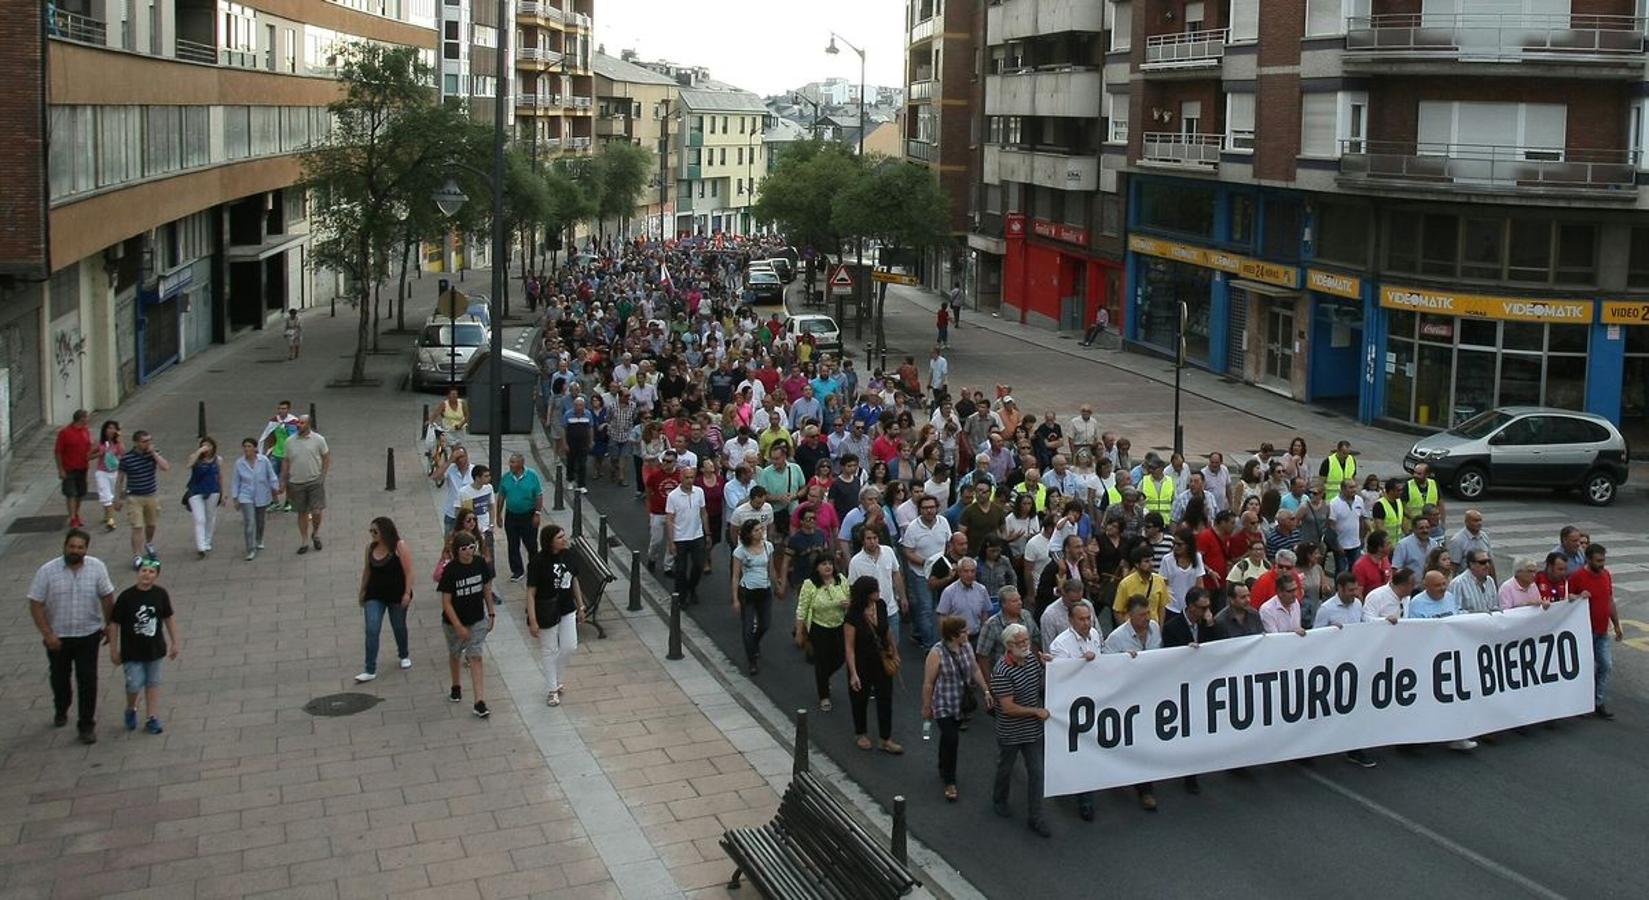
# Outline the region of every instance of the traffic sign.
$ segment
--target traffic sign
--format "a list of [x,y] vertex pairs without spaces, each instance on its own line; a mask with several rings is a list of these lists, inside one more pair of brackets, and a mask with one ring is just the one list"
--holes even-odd
[[918,283],[918,279],[914,276],[906,274],[878,270],[872,273],[872,277],[875,282],[879,282],[913,286]]
[[833,292],[850,292],[853,287],[853,280],[847,268],[845,265],[836,268],[835,273],[831,276],[829,283]]

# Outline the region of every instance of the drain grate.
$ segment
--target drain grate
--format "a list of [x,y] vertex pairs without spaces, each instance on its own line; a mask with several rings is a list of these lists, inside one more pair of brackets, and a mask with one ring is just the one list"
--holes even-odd
[[374,695],[352,692],[346,692],[314,698],[302,708],[305,712],[315,716],[326,717],[343,717],[363,712],[382,702],[382,698]]
[[7,534],[40,533],[49,533],[65,529],[65,519],[60,515],[21,516],[13,520],[6,530]]

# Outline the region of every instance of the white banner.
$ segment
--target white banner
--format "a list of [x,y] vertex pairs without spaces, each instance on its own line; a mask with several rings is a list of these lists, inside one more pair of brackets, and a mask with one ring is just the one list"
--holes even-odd
[[1593,710],[1593,656],[1587,604],[1578,602],[1518,609],[1501,614],[1371,623],[1292,634],[1261,635],[1143,653],[1102,655],[1094,660],[1058,660],[1048,665],[1045,733],[1046,793],[1053,796],[1386,745],[1455,740],[1560,717],[1582,714]]

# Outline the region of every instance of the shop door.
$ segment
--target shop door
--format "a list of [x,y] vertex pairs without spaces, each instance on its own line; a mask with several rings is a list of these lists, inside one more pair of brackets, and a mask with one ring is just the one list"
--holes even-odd
[[1229,309],[1227,371],[1237,377],[1246,378],[1245,362],[1248,339],[1247,329],[1248,325],[1247,317],[1249,297],[1246,291],[1234,287],[1230,292],[1228,305]]
[[1294,354],[1294,308],[1291,300],[1286,302],[1274,302],[1267,305],[1265,328],[1265,338],[1262,383],[1285,389],[1291,388]]

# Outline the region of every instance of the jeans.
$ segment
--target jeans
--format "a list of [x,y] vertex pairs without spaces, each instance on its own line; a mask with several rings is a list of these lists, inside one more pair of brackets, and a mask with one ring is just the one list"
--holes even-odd
[[957,759],[959,744],[960,721],[952,715],[935,719],[940,735],[938,750],[938,762],[941,779],[944,785],[949,786],[956,784]]
[[1041,807],[1043,796],[1043,741],[1039,739],[1032,743],[1000,745],[993,794],[995,805],[1006,806],[1009,799],[1011,779],[1016,755],[1023,758],[1026,770],[1028,822],[1041,821]]
[[365,655],[364,672],[376,673],[382,622],[387,609],[397,650],[397,659],[406,659],[409,655],[408,647],[407,610],[397,599],[393,600],[368,599],[363,605],[365,640]]
[[[537,546],[532,514],[506,512],[504,518],[504,528],[506,539],[509,567],[512,577],[518,577],[524,574],[535,558]],[[524,565],[521,551],[522,545],[527,550]]]
[[101,631],[78,637],[60,637],[61,648],[56,651],[47,650],[55,714],[66,715],[74,700],[74,695],[71,691],[71,677],[78,690],[78,727],[84,732],[94,727],[98,692],[98,652],[103,640]]
[[575,487],[587,485],[587,469],[588,449],[569,447],[566,454],[567,470],[567,483]]
[[674,542],[675,556],[673,571],[675,591],[680,594],[683,600],[696,599],[697,588],[702,576],[708,548],[704,537],[694,539]]
[[935,606],[930,586],[919,568],[902,561],[905,566],[905,576],[910,608],[910,615],[914,625],[915,642],[921,647],[928,647],[937,642]]
[[1595,671],[1595,705],[1600,707],[1605,704],[1605,696],[1612,668],[1612,638],[1609,632],[1593,636]]
[[1336,551],[1341,560],[1340,571],[1350,571],[1352,566],[1357,562],[1363,552],[1361,548],[1355,547]]
[[241,503],[240,510],[243,522],[243,534],[247,553],[254,553],[263,540],[268,506],[254,506],[250,503]]
[[808,627],[809,640],[812,648],[812,658],[817,696],[821,700],[830,699],[830,682],[835,673],[841,669],[845,662],[845,650],[842,626],[828,628],[815,623]]
[[747,661],[753,665],[760,657],[760,644],[770,625],[772,601],[772,591],[768,588],[746,588],[741,586],[739,590],[741,607],[742,639]]
[[541,627],[539,637],[540,647],[547,690],[551,692],[559,692],[563,686],[562,676],[568,660],[576,651],[578,639],[576,614],[567,614],[560,617],[554,626]]
[[218,505],[221,494],[213,493],[208,495],[190,495],[188,502],[193,520],[195,545],[198,552],[204,552],[211,549],[212,539],[215,532],[218,512]]
[[867,735],[867,707],[870,696],[874,692],[876,699],[878,727],[882,740],[892,740],[892,681],[885,673],[879,656],[865,657],[862,653],[856,661],[862,689],[855,691],[850,689],[850,701],[855,735]]

